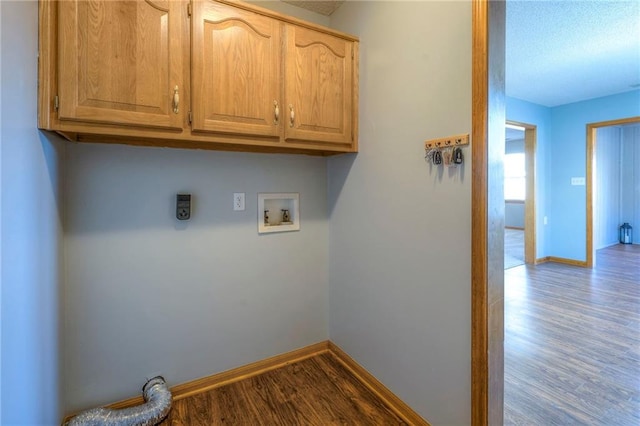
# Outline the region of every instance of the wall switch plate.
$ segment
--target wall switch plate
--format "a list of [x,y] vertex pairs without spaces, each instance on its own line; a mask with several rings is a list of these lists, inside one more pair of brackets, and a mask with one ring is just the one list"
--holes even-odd
[[585,177],[572,177],[571,180],[571,185],[576,186],[584,186],[585,184]]
[[236,211],[244,211],[245,209],[245,193],[234,193],[233,196],[233,210]]
[[179,220],[186,220],[190,219],[191,211],[191,194],[177,194],[176,201],[176,218]]

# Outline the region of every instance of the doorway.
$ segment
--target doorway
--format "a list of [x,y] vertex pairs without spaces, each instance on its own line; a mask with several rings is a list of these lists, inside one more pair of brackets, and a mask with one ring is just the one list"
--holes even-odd
[[615,126],[623,126],[640,123],[640,117],[634,117],[623,119],[587,124],[587,150],[586,181],[587,214],[586,243],[586,266],[592,268],[596,266],[595,262],[596,256],[595,257],[596,244],[594,244],[594,223],[595,219],[594,215],[595,205],[595,190],[596,184],[595,180],[596,176],[595,170],[596,158],[597,136],[599,129]]
[[506,124],[505,139],[505,269],[522,264],[537,264],[536,233],[536,205],[535,201],[536,185],[535,171],[536,167],[536,157],[537,129],[535,125],[508,120]]
[[504,328],[504,251],[503,247],[504,207],[502,161],[504,154],[505,103],[504,99],[505,37],[506,8],[504,2],[494,2],[483,0],[472,0],[472,135],[473,145],[471,162],[472,166],[471,287],[471,424],[477,426],[492,424],[499,425],[503,423],[504,351],[503,344]]

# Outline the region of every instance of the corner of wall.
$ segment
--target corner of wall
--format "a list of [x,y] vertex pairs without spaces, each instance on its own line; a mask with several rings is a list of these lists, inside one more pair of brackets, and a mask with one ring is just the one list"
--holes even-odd
[[62,243],[60,173],[61,146],[50,144],[36,128],[37,50],[38,2],[18,2],[2,2],[0,12],[0,84],[2,88],[0,103],[5,106],[0,115],[0,189],[0,244],[6,249],[1,251],[1,265],[2,293],[0,297],[2,368],[1,386],[2,410],[0,424],[58,424],[61,418],[61,401],[60,384],[62,373],[59,336],[60,328],[59,291],[62,277],[61,248]]

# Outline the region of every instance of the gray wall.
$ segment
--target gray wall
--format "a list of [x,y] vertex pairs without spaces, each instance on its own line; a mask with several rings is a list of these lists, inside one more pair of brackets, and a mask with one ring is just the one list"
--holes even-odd
[[622,163],[621,186],[621,208],[620,223],[629,222],[634,229],[633,240],[634,244],[640,244],[640,125],[623,127],[621,131],[621,151]]
[[1,290],[1,402],[2,410],[0,425],[58,425],[61,418],[59,318],[59,299],[62,268],[61,165],[63,149],[59,142],[47,140],[36,128],[37,48],[37,1],[1,1],[0,11],[1,101],[3,106],[0,117],[1,151],[1,243],[2,247]]
[[[330,337],[433,424],[467,424],[470,417],[470,164],[455,170],[438,170],[423,162],[423,140],[471,131],[471,9],[466,2],[346,2],[331,20],[339,28],[361,36],[361,154],[326,159],[294,156],[205,152],[99,145],[57,144],[39,136],[35,129],[37,8],[36,2],[2,2],[2,25],[2,424],[16,424],[18,415],[25,424],[57,424],[62,414],[138,394],[145,376],[160,372],[173,384],[225,370]],[[257,236],[256,193],[263,191],[301,192],[301,232]],[[194,193],[194,218],[184,225],[173,218],[174,198],[179,190]],[[232,212],[232,192],[247,193],[247,211]],[[60,406],[58,357],[64,347],[64,410]],[[62,289],[62,234],[61,179],[64,184],[64,245],[66,278]],[[63,298],[64,334],[59,338],[58,299]]]
[[[67,413],[137,395],[147,376],[161,372],[172,385],[220,372],[328,339],[328,235],[326,189],[326,159],[306,156],[231,153],[99,145],[71,145],[68,149],[66,192],[65,248],[68,260],[65,288],[65,409]],[[300,192],[301,231],[258,236],[257,192]],[[193,194],[194,211],[188,223],[175,220],[175,193],[185,191]],[[323,24],[327,19],[288,5],[257,1],[260,6],[269,7]],[[246,211],[232,211],[233,192],[246,192]]]
[[330,18],[327,16],[321,15],[312,11],[295,6],[291,4],[285,3],[279,0],[250,0],[246,2],[280,13],[291,16],[325,26],[330,26]]
[[619,243],[619,228],[621,216],[621,131],[620,127],[604,127],[597,130],[595,153],[596,158],[595,165],[594,200],[594,248],[598,249]]
[[525,204],[516,202],[505,202],[505,227],[525,229]]
[[[162,373],[172,385],[240,366],[327,339],[327,239],[326,168],[325,159],[301,156],[226,153],[99,145],[75,145],[68,148],[66,226],[67,279],[65,285],[65,391],[67,412],[136,395],[148,374]],[[301,228],[299,232],[257,235],[257,192],[300,192]],[[194,195],[192,219],[186,223],[175,220],[175,194],[185,191]],[[246,211],[232,212],[233,192],[246,192]]]
[[360,153],[356,156],[342,156],[329,159],[330,263],[330,338],[419,413],[435,425],[461,425],[470,423],[470,296],[471,148],[465,148],[466,163],[456,170],[433,167],[424,161],[424,140],[471,131],[471,8],[468,2],[345,2],[332,17],[332,26],[360,36]]
[[[2,214],[2,198],[1,194],[2,186],[2,132],[1,128],[2,120],[2,69],[2,55],[0,52],[0,424],[2,421],[2,356],[2,325],[1,327],[2,320],[2,263],[2,244],[3,240],[2,235],[2,226],[1,222]],[[0,2],[0,49],[2,46],[2,14],[2,2]]]

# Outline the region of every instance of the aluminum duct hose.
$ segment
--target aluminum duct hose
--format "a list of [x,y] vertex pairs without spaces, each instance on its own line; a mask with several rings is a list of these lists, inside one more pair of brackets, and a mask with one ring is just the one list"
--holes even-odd
[[101,408],[92,409],[81,413],[69,420],[65,425],[72,426],[152,426],[161,422],[167,415],[171,407],[172,399],[172,395],[165,382],[164,378],[158,376],[148,381],[143,388],[143,396],[146,404],[118,410],[113,409]]

